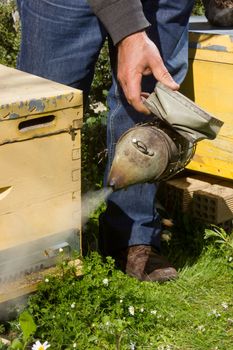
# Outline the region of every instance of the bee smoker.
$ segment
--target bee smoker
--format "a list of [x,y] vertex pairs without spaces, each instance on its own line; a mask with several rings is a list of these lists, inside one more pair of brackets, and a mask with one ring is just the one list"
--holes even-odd
[[196,143],[204,139],[214,139],[217,135],[223,123],[223,122],[206,112],[189,99],[177,91],[173,91],[166,87],[161,83],[157,83],[155,90],[145,101],[145,104],[154,117],[154,121],[147,124],[137,125],[127,131],[121,136],[116,145],[115,155],[113,161],[108,178],[108,185],[115,190],[127,187],[134,184],[141,183],[166,180],[181,171],[191,160],[195,152]]

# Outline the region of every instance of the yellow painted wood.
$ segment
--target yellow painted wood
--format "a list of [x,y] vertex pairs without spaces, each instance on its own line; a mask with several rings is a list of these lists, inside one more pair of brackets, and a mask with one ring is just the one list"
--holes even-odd
[[66,133],[39,138],[35,138],[27,141],[10,143],[0,146],[0,161],[1,165],[0,180],[0,188],[6,189],[7,193],[5,197],[0,201],[0,255],[2,250],[58,233],[73,230],[81,229],[81,170],[80,147],[80,131],[78,131],[75,141],[72,141],[70,135]]
[[63,109],[73,107],[82,106],[82,93],[81,91],[43,78],[1,65],[0,66],[0,120],[14,119],[19,117]]
[[187,76],[181,88],[182,92],[197,103],[200,106],[224,122],[219,134],[215,140],[210,141],[204,140],[199,143],[194,157],[192,161],[187,167],[189,169],[206,173],[211,175],[215,175],[230,179],[233,179],[233,46],[232,35],[210,34],[203,34],[191,32],[190,37],[189,62],[189,68]]
[[62,132],[66,132],[71,134],[82,127],[82,110],[79,106],[79,108],[62,109],[58,111],[53,111],[45,113],[41,113],[36,115],[25,116],[21,118],[11,119],[6,120],[1,123],[0,134],[0,145],[11,143],[16,141],[20,141],[27,140],[32,138],[55,134],[58,134]]
[[46,266],[50,264],[50,257],[46,260],[43,254],[45,250],[64,243],[67,247],[81,247],[81,131],[83,111],[82,104],[82,91],[26,73],[0,65],[0,211],[0,281],[4,273],[14,273],[15,267],[22,273],[32,268],[40,266],[44,261]]

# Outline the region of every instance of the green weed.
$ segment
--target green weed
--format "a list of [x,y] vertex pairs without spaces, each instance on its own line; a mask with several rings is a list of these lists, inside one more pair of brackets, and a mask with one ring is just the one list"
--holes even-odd
[[228,233],[222,228],[215,225],[211,225],[212,229],[205,229],[205,234],[204,238],[207,239],[212,239],[212,241],[216,244],[224,251],[228,252],[229,255],[233,256],[233,230],[230,234]]
[[84,350],[113,349],[154,349],[205,350],[228,350],[233,348],[233,306],[232,293],[233,277],[232,262],[227,262],[222,250],[218,251],[211,245],[204,250],[198,260],[191,266],[184,266],[179,272],[179,280],[164,284],[145,282],[140,282],[123,274],[114,268],[114,261],[110,258],[104,263],[98,253],[93,253],[83,260],[83,277],[77,278],[67,263],[63,267],[63,272],[61,277],[48,276],[35,295],[30,298],[27,311],[32,316],[37,327],[30,341],[35,341],[39,339],[42,343],[48,341],[52,349],[80,349]]

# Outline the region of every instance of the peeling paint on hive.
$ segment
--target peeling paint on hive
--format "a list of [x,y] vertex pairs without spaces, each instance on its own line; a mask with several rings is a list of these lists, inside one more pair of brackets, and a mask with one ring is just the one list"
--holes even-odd
[[200,49],[217,51],[226,52],[233,52],[233,36],[228,35],[210,34],[203,34],[192,32],[189,35],[189,47],[195,49]]
[[194,42],[190,42],[189,47],[192,48],[208,50],[211,50],[224,52],[228,52],[228,48],[225,46],[219,45],[215,45],[203,46],[199,43]]
[[45,107],[44,103],[40,100],[31,100],[29,103],[29,111],[35,110],[39,112],[43,112],[45,108]]
[[[21,118],[30,115],[36,115],[34,114],[56,111],[66,108],[73,108],[78,106],[82,106],[82,92],[79,90],[27,73],[15,69],[0,65],[0,79],[1,83],[0,88],[1,97],[0,106],[0,121]],[[3,78],[7,76],[7,79]]]
[[9,119],[15,119],[19,118],[19,114],[15,113],[12,113],[9,115]]

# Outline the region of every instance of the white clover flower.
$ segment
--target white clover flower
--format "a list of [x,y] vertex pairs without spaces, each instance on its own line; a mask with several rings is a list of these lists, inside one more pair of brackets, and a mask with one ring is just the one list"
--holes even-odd
[[157,314],[157,310],[152,310],[149,312],[153,315],[156,315]]
[[76,304],[75,303],[74,301],[71,305],[71,308],[74,309]]
[[214,309],[209,313],[208,314],[209,316],[213,315],[217,318],[218,318],[222,315],[219,313],[218,313],[216,309]]
[[101,102],[97,102],[95,103],[90,105],[91,108],[93,109],[94,113],[104,112],[107,111],[107,107]]
[[40,341],[36,341],[36,342],[34,345],[33,343],[32,350],[45,350],[50,347],[50,345],[47,341],[42,344],[41,343]]
[[135,350],[136,348],[136,344],[132,342],[130,342],[130,350]]
[[76,348],[77,347],[77,343],[73,343],[73,348]]
[[133,306],[130,306],[129,305],[128,310],[130,314],[130,315],[134,316],[135,312],[135,310]]
[[173,348],[169,345],[160,345],[158,348],[158,350],[170,350]]
[[197,328],[197,330],[201,332],[205,332],[205,327],[203,325],[199,325]]
[[142,307],[140,310],[140,312],[144,313],[142,312],[144,312],[144,308]]
[[66,312],[67,315],[69,315],[69,312]]
[[59,253],[62,253],[63,252],[63,248],[59,248]]
[[233,257],[231,255],[228,259],[229,262],[232,262],[233,261]]
[[46,277],[44,281],[47,283],[49,282],[49,279],[47,278]]
[[103,279],[102,283],[106,286],[110,285],[109,284],[109,282],[108,278],[104,278],[106,279]]
[[118,302],[123,303],[123,299],[119,299],[121,300]]
[[222,302],[221,306],[225,309],[228,309],[228,304],[226,302]]

